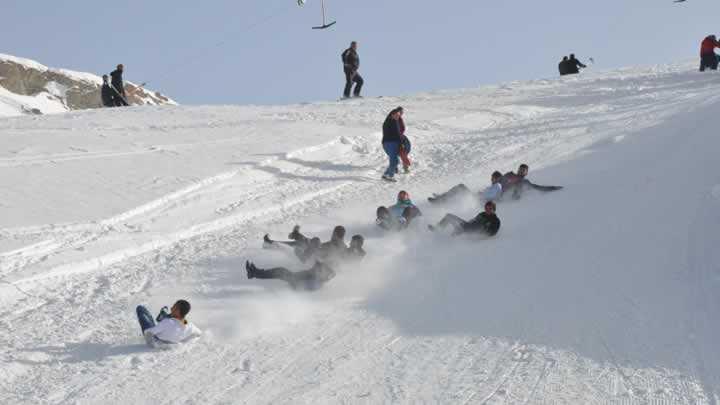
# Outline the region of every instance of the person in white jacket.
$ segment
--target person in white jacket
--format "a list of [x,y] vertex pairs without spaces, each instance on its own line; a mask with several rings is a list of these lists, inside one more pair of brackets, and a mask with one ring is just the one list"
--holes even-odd
[[156,347],[160,344],[171,344],[183,342],[191,338],[202,334],[201,330],[185,319],[191,308],[190,303],[185,300],[178,300],[172,307],[169,314],[167,312],[167,306],[163,308],[155,321],[146,306],[139,305],[136,309],[138,319],[143,334],[147,343],[152,347]]
[[[485,202],[499,200],[502,195],[502,185],[500,181],[502,178],[502,173],[496,171],[491,174],[491,185],[486,188],[481,192],[475,195]],[[432,203],[447,202],[448,200],[456,198],[460,196],[473,195],[472,191],[465,184],[458,184],[446,192],[441,194],[435,194],[431,197],[428,197],[428,201]]]

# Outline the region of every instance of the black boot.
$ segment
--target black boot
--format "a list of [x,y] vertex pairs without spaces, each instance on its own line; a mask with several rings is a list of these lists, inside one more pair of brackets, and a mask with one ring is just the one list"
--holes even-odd
[[247,278],[250,279],[255,278],[255,269],[256,269],[254,265],[248,261],[246,261],[246,266]]

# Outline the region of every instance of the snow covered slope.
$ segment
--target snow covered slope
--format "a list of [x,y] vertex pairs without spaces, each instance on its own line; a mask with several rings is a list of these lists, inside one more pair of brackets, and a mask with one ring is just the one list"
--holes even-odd
[[[274,107],[151,107],[73,112],[57,116],[0,119],[0,387],[0,403],[297,404],[342,403],[569,404],[716,404],[720,384],[719,301],[720,175],[713,169],[720,144],[713,121],[720,104],[720,83],[714,74],[699,74],[689,65],[628,69],[606,73],[398,97]],[[260,249],[264,232],[282,239],[295,223],[325,238],[336,223],[365,236],[368,256],[360,267],[340,269],[339,276],[317,293],[292,293],[282,282],[246,280],[242,266],[247,258],[262,266],[302,267],[290,254]],[[479,210],[471,201],[440,207],[425,205],[424,198],[461,181],[476,189],[486,185],[493,170],[514,170],[522,161],[530,164],[530,178],[540,184],[564,184],[564,191],[502,202],[497,209],[503,225],[497,238],[475,242],[428,233],[424,227],[449,211],[469,217]],[[154,352],[143,345],[133,312],[137,304],[147,304],[156,310],[180,297],[193,302],[190,319],[207,332],[204,337],[170,351]],[[396,105],[404,106],[416,166],[395,185],[379,181],[385,160],[379,144],[381,119]],[[399,188],[407,190],[425,213],[416,229],[404,234],[384,235],[373,225],[375,206],[392,202]]]
[[[102,84],[102,77],[93,74],[62,69],[49,68],[33,60],[0,54],[0,117],[23,115],[51,114],[75,110],[101,107],[100,94],[100,88]],[[133,105],[176,105],[174,101],[159,93],[146,90],[126,81],[126,91],[128,95],[128,101]]]

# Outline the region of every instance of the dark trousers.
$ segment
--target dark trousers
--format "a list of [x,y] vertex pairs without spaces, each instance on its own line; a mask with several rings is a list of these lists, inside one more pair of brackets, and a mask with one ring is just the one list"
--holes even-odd
[[705,68],[709,68],[712,70],[717,70],[718,66],[718,56],[714,53],[710,53],[702,54],[701,57],[700,70],[701,72],[705,70]]
[[253,278],[264,279],[278,279],[287,282],[294,289],[313,289],[310,285],[312,284],[313,276],[312,272],[308,270],[294,272],[282,267],[276,267],[278,268],[264,269],[257,269],[252,272]]
[[438,201],[446,201],[453,198],[464,195],[471,195],[472,191],[464,184],[459,184],[454,186],[446,192],[437,196],[436,199]]
[[155,321],[147,308],[143,305],[139,305],[136,309],[137,316],[142,332],[146,331],[145,330],[156,326]]
[[344,69],[344,71],[346,78],[346,83],[344,91],[344,97],[350,97],[351,89],[354,82],[355,84],[355,88],[353,93],[355,96],[359,96],[364,82],[363,78],[360,75],[356,70]]
[[444,228],[449,225],[453,227],[455,232],[462,232],[467,222],[459,217],[455,215],[451,214],[446,214],[443,218],[438,224],[438,228]]

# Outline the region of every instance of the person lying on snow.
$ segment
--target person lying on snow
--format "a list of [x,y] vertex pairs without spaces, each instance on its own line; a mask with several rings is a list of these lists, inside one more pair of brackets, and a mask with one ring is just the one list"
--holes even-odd
[[297,257],[304,263],[311,259],[330,260],[361,259],[366,254],[362,249],[364,242],[364,238],[360,235],[353,235],[350,248],[345,244],[344,239],[347,230],[342,226],[336,226],[333,231],[330,242],[321,243],[318,237],[309,238],[300,232],[300,228],[297,224],[288,236],[291,241],[274,241],[266,234],[264,237],[263,247],[270,248],[280,244],[292,246]]
[[178,300],[172,307],[169,314],[166,307],[163,308],[155,320],[147,308],[142,305],[137,306],[136,311],[141,330],[147,344],[152,347],[157,347],[163,344],[175,344],[183,342],[195,336],[201,335],[202,331],[185,319],[191,308],[190,303],[185,300]]
[[[475,195],[465,184],[458,184],[446,192],[441,194],[435,194],[431,197],[428,197],[428,201],[432,203],[445,202],[452,199],[455,199],[460,196]],[[499,171],[494,171],[491,176],[491,185],[489,186],[478,195],[482,200],[489,201],[494,201],[500,198],[502,194],[502,185],[500,182],[502,175]]]
[[484,207],[484,211],[471,220],[466,221],[453,214],[448,214],[436,225],[427,225],[431,231],[435,231],[439,229],[443,229],[448,226],[452,226],[453,230],[452,235],[454,236],[467,233],[475,234],[485,236],[492,236],[496,235],[500,227],[500,220],[495,213],[496,209],[495,203],[491,201],[487,201]]
[[560,186],[550,186],[538,185],[531,182],[526,178],[530,167],[526,164],[521,164],[518,169],[518,173],[517,174],[511,171],[502,176],[500,182],[502,186],[502,196],[512,191],[512,198],[517,199],[521,198],[522,192],[529,188],[543,192],[547,192],[560,190],[564,187]]
[[408,193],[403,190],[398,193],[396,204],[389,207],[382,206],[377,208],[376,213],[376,224],[386,230],[401,230],[406,228],[413,219],[422,215],[421,211],[413,204]]
[[334,278],[336,274],[334,270],[328,264],[318,261],[309,269],[295,272],[293,272],[283,267],[279,267],[267,269],[258,268],[251,261],[246,261],[247,279],[278,279],[287,282],[293,289],[298,290],[312,291],[320,288],[327,282]]

